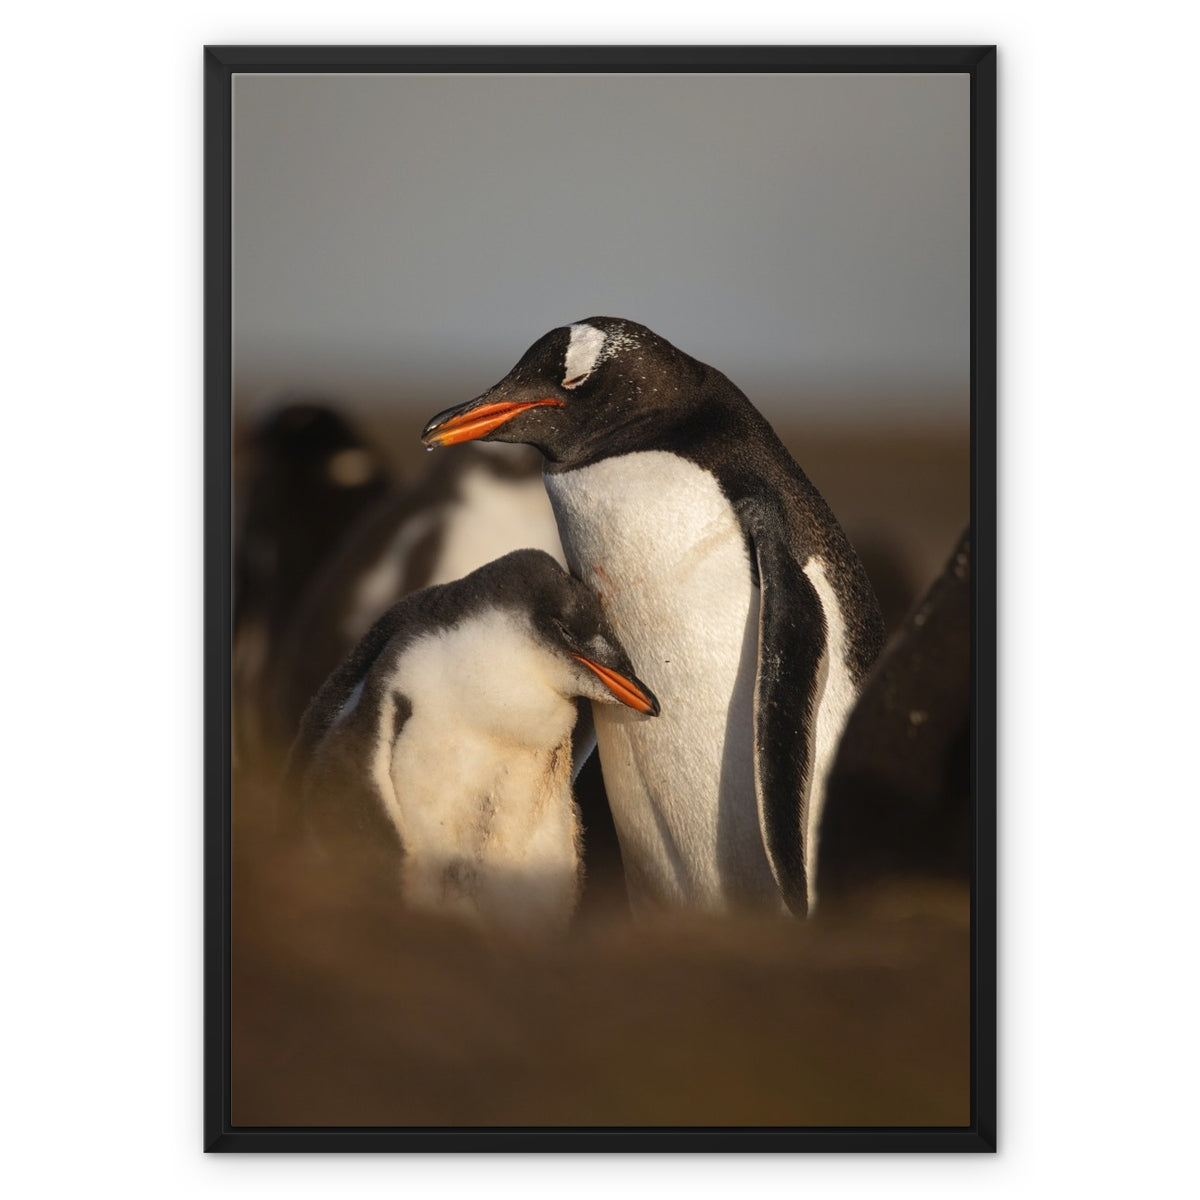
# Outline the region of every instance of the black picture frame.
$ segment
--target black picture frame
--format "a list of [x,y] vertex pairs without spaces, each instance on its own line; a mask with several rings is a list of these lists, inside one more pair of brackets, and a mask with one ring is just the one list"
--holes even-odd
[[[209,1151],[993,1151],[996,1147],[997,1060],[996,929],[996,47],[990,46],[211,46],[204,49],[205,127],[205,417],[205,838],[205,1045],[204,1148]],[[971,917],[971,1121],[963,1128],[253,1128],[232,1126],[230,1087],[230,952],[231,656],[232,82],[236,72],[275,72],[957,72],[970,76],[971,180],[971,469],[973,710],[972,714],[973,874]]]

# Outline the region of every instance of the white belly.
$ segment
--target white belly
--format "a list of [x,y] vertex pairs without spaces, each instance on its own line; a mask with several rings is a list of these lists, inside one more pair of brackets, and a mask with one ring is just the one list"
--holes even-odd
[[742,532],[734,512],[711,474],[668,452],[649,451],[608,459],[584,468],[544,477],[569,565],[597,594],[636,671],[661,701],[661,716],[647,721],[618,706],[593,705],[604,782],[620,839],[631,899],[637,909],[664,902],[720,910],[734,903],[781,903],[761,841],[753,776],[753,696],[759,607]]
[[493,610],[412,642],[387,678],[386,697],[396,692],[409,698],[413,710],[397,737],[394,733],[394,700],[386,700],[377,716],[375,757],[372,771],[376,789],[405,849],[402,888],[407,903],[522,933],[541,933],[566,929],[579,892],[579,823],[570,788],[570,737],[577,713],[554,672],[569,674],[556,655],[537,646],[523,621]]
[[[406,904],[520,934],[540,935],[565,931],[575,908],[580,885],[578,820],[570,789],[570,735],[557,751],[536,751],[483,736],[456,736],[450,756],[445,753],[444,724],[414,715],[396,743],[391,760],[391,777],[400,818],[397,823],[406,852],[402,885]],[[427,753],[430,746],[442,748],[440,756]]]

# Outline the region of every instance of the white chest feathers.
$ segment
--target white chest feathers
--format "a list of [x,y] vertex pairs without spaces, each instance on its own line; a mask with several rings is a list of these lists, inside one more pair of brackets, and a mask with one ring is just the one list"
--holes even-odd
[[621,843],[631,899],[636,908],[672,904],[721,910],[733,903],[779,904],[779,895],[761,842],[753,775],[753,696],[757,651],[758,594],[752,583],[746,544],[736,515],[711,474],[671,453],[651,451],[610,458],[580,469],[545,476],[570,569],[596,591],[615,631],[663,708],[654,722],[638,722],[622,711],[594,705],[598,744],[606,787]]
[[[596,591],[616,633],[663,706],[654,722],[636,722],[622,711],[596,706],[595,719],[601,763],[635,909],[665,904],[720,910],[747,904],[779,909],[783,902],[764,850],[755,785],[754,730],[760,596],[752,581],[747,546],[736,514],[711,474],[674,454],[652,450],[611,458],[581,469],[545,476],[570,569]],[[815,904],[816,839],[826,777],[855,692],[846,664],[847,637],[838,602],[820,559],[813,557],[803,567],[823,608],[827,635],[815,690],[816,718],[806,795],[771,799],[807,813],[806,861],[810,906]]]
[[[409,905],[458,915],[481,924],[534,935],[566,928],[577,901],[580,871],[578,816],[570,791],[571,735],[575,714],[561,660],[532,642],[522,617],[494,611],[411,643],[391,670],[377,724],[371,773],[376,790],[405,850],[401,888]],[[406,697],[413,711],[395,734],[395,695]]]

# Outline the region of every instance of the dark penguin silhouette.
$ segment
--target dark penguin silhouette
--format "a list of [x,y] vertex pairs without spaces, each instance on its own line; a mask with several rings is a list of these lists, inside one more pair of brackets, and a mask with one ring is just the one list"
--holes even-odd
[[634,908],[666,904],[721,910],[744,903],[806,912],[813,901],[812,877],[824,782],[846,716],[882,641],[882,620],[867,577],[831,511],[761,415],[725,375],[685,354],[643,326],[617,318],[598,317],[550,331],[533,345],[504,379],[473,401],[433,417],[421,436],[430,447],[481,438],[532,443],[546,456],[545,481],[570,569],[596,591],[616,632],[634,659],[652,671],[665,715],[637,726],[595,713],[601,762]]
[[637,677],[593,594],[542,551],[522,550],[503,557],[455,582],[423,589],[391,608],[325,683],[305,715],[285,779],[285,804],[293,822],[328,856],[399,891],[406,903],[520,933],[561,931],[574,911],[580,888],[579,817],[571,796],[571,739],[580,696],[620,709],[622,720],[635,724],[659,712],[657,699]]
[[845,729],[829,780],[822,826],[819,874],[822,895],[832,899],[846,897],[859,888],[886,880],[918,877],[965,881],[969,878],[971,665],[970,531],[964,533],[942,574],[911,612],[902,630],[892,639],[869,676]]
[[238,508],[234,566],[234,674],[239,703],[241,740],[257,740],[261,735],[262,688],[279,637],[296,604],[324,560],[350,525],[388,490],[388,477],[382,454],[367,442],[344,417],[326,404],[316,401],[290,403],[271,413],[250,432],[239,466],[245,480]]

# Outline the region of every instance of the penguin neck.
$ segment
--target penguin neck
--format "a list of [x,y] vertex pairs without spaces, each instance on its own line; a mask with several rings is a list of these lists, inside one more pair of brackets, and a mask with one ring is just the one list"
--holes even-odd
[[631,382],[625,391],[619,387],[588,427],[574,433],[569,443],[556,447],[540,447],[546,459],[545,473],[556,474],[587,466],[605,459],[664,448],[688,458],[691,449],[715,438],[737,437],[752,407],[741,392],[722,374],[692,360],[697,370],[682,380],[653,377],[644,382]]

